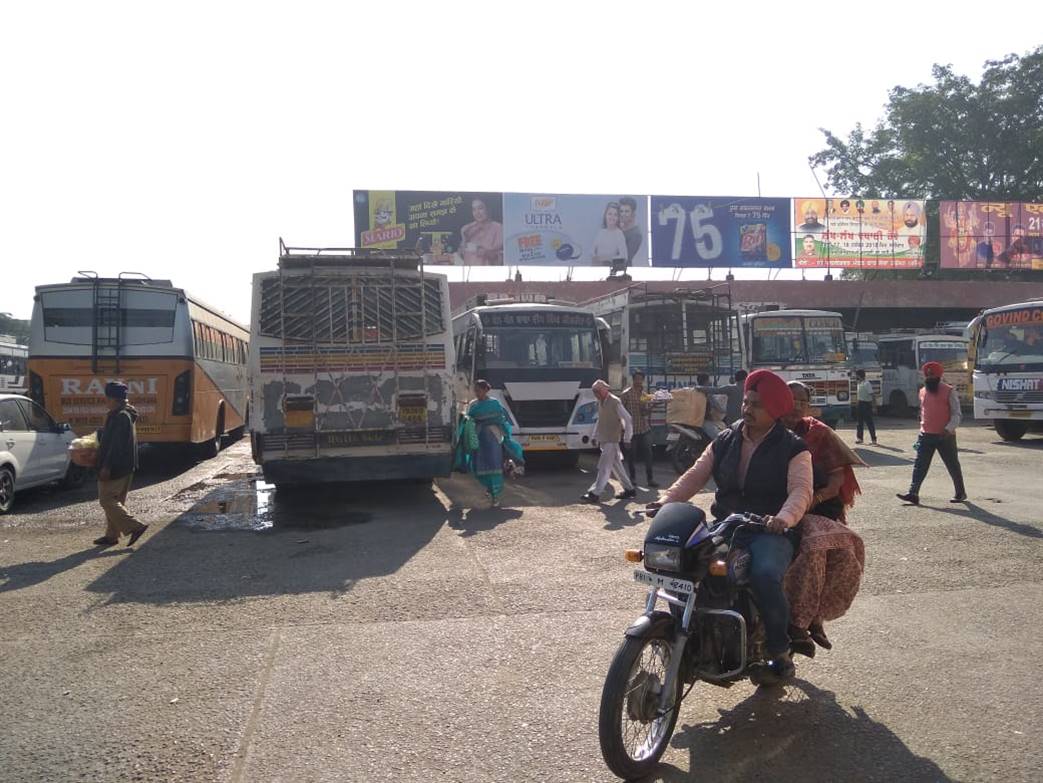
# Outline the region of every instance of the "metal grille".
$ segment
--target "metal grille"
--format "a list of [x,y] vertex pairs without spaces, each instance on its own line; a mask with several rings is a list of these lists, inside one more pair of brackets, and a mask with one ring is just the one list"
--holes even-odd
[[265,336],[308,342],[350,344],[385,342],[422,337],[423,328],[429,336],[443,332],[441,290],[437,279],[422,280],[400,276],[394,281],[388,276],[354,275],[350,277],[317,275],[297,277],[271,278],[263,281],[259,332]]
[[997,391],[995,397],[996,401],[1002,403],[1043,403],[1043,391]]
[[563,427],[567,425],[575,402],[574,398],[569,400],[529,400],[523,401],[509,400],[508,404],[520,427]]

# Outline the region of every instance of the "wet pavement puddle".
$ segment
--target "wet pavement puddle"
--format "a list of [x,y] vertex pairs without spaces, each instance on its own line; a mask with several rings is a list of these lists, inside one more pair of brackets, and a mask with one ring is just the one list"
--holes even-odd
[[338,488],[317,490],[276,491],[275,486],[256,477],[250,480],[218,485],[179,517],[176,524],[203,531],[233,531],[262,532],[282,529],[307,530],[329,529],[366,523],[372,520],[374,514],[347,509],[347,503],[358,499],[358,491],[345,491]]

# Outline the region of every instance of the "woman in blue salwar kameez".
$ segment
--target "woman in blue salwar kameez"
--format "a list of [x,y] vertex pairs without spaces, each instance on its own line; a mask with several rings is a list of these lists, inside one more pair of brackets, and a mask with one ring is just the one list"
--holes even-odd
[[461,452],[458,466],[473,473],[489,494],[493,506],[498,506],[504,483],[504,461],[510,459],[520,466],[524,461],[522,449],[511,437],[512,428],[506,412],[500,402],[489,396],[490,384],[482,379],[475,382],[476,399],[468,406],[467,417],[473,424],[475,436],[469,437],[467,421],[461,422],[461,435],[459,441]]

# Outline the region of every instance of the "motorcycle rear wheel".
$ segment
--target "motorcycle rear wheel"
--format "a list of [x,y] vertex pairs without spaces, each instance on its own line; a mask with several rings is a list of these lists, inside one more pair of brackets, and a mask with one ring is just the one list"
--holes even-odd
[[657,718],[656,713],[665,675],[670,663],[671,643],[669,628],[658,628],[645,638],[625,638],[614,657],[604,683],[599,714],[599,737],[602,754],[609,769],[619,777],[628,780],[647,776],[658,763],[668,744],[677,721],[682,680],[680,676],[675,681],[674,708],[668,714]]
[[690,438],[684,437],[674,445],[671,454],[673,465],[678,474],[683,474],[691,467],[706,448],[707,442],[702,440],[697,442]]

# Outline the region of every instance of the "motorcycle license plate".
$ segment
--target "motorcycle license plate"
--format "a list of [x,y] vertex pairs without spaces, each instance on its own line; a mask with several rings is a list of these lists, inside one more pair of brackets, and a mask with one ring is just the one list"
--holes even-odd
[[689,581],[681,579],[654,574],[641,569],[634,570],[634,580],[653,587],[661,588],[687,594],[694,593],[694,585]]

